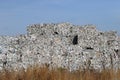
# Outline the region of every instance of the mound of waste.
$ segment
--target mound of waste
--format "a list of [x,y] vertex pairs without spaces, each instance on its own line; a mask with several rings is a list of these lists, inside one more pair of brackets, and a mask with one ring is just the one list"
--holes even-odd
[[14,37],[6,36],[0,36],[0,68],[2,69],[6,67],[8,68],[12,67],[16,69],[17,68],[25,68],[28,66],[36,64],[42,65],[43,64],[47,64],[50,68],[50,66],[55,67],[59,67],[66,68],[71,70],[84,69],[93,69],[98,70],[114,68],[115,70],[120,69],[120,36],[118,36],[116,31],[103,32],[96,29],[97,28],[93,25],[82,25],[84,26],[75,25],[68,23],[57,23],[55,24],[51,23],[49,24],[39,24],[29,25],[27,28],[27,34],[18,35]]

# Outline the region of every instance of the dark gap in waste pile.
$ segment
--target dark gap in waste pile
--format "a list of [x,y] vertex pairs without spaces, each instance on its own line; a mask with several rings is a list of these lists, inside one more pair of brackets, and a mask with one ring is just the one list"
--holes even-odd
[[54,32],[54,34],[58,34],[58,32]]
[[77,45],[78,43],[78,35],[75,35],[72,42],[74,44],[72,45]]
[[87,47],[84,49],[91,50],[95,50],[91,47]]

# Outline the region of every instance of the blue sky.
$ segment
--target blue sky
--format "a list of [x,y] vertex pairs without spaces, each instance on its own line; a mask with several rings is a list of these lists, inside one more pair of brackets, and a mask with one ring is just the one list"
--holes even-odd
[[26,33],[26,26],[30,24],[41,23],[53,23],[66,22],[70,22],[73,24],[81,25],[88,24],[92,24],[96,25],[99,30],[107,31],[110,30],[116,30],[120,32],[120,0],[0,0],[0,35],[13,35],[22,34]]

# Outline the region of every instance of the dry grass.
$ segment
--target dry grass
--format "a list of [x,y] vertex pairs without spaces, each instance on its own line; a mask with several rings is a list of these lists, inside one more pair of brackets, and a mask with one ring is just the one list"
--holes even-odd
[[0,72],[0,80],[120,80],[120,70],[117,71],[119,72],[115,72],[112,70],[105,70],[101,72],[97,72],[93,70],[86,70],[82,71],[78,70],[71,72],[65,69],[60,68],[52,69],[51,70],[44,66],[41,67],[37,66],[33,66],[35,67],[28,67],[27,70],[22,69],[22,70],[17,71],[10,69],[9,70],[5,69],[1,71]]

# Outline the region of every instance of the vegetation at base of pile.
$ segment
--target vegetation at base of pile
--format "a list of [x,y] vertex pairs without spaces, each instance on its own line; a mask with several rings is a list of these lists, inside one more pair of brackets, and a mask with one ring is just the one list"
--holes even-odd
[[66,69],[61,68],[57,68],[49,69],[49,68],[45,66],[39,67],[41,66],[35,65],[37,66],[29,67],[25,70],[26,69],[16,70],[11,69],[7,70],[9,69],[4,69],[0,71],[0,80],[120,80],[120,70],[119,70],[116,72],[111,69],[107,70],[104,70],[100,72],[98,72],[94,70],[83,70],[85,71],[78,70],[74,71],[70,71]]

